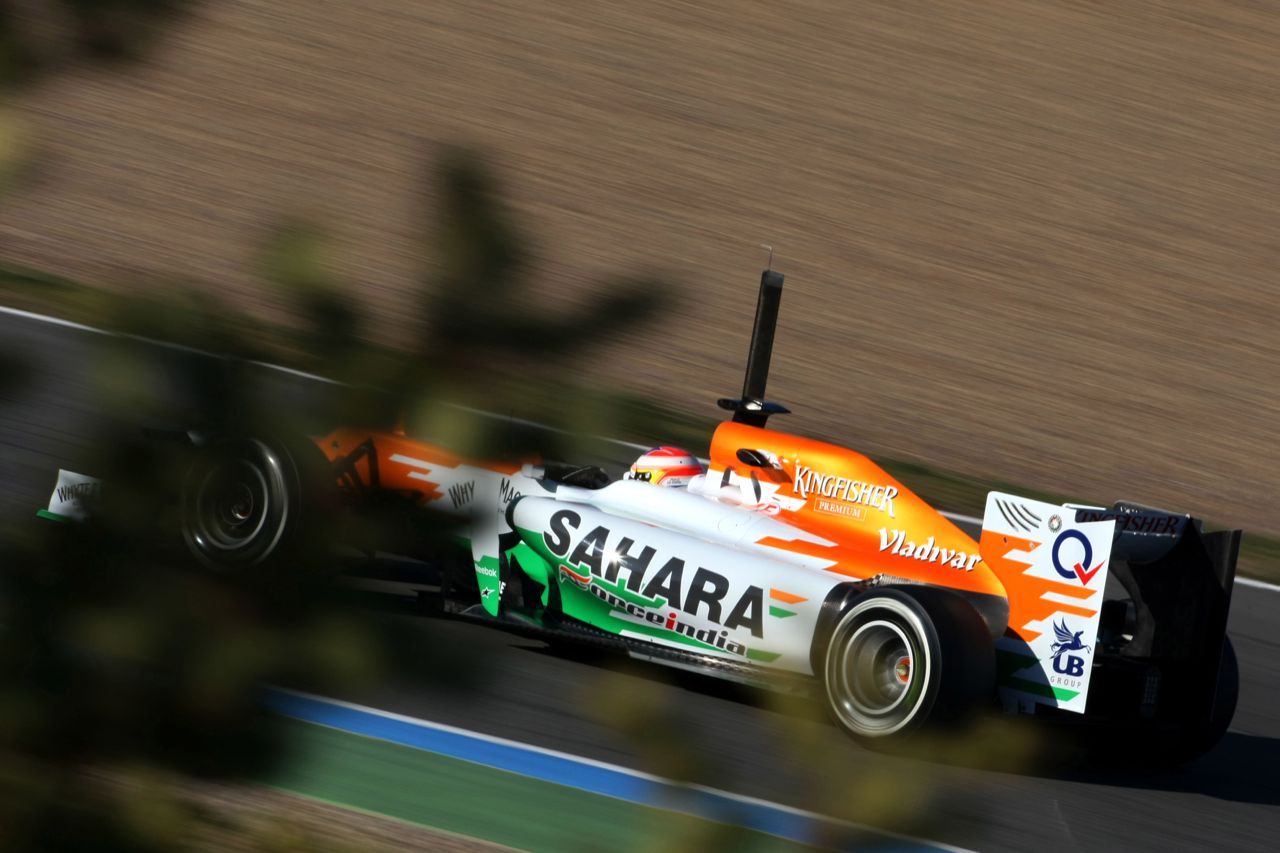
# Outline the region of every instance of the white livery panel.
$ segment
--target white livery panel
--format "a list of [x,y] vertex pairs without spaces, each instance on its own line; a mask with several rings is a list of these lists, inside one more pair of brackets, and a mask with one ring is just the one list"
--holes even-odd
[[1077,522],[1075,508],[994,492],[989,494],[983,519],[982,558],[998,573],[1010,597],[1009,629],[995,643],[1000,666],[999,691],[1007,706],[1028,710],[1035,705],[1046,705],[1074,712],[1085,711],[1104,592],[1109,569],[1115,521]]

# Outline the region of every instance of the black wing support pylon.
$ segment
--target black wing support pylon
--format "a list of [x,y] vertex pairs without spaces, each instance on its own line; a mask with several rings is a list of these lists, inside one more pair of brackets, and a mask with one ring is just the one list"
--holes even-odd
[[784,280],[783,274],[765,269],[762,276],[741,399],[723,398],[717,401],[720,408],[734,412],[732,421],[764,428],[770,415],[789,413],[789,409],[764,399]]

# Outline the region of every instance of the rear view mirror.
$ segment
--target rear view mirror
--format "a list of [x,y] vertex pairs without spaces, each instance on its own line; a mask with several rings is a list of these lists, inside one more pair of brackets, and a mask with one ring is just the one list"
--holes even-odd
[[741,448],[736,453],[736,458],[742,463],[751,467],[760,468],[771,468],[776,467],[766,454],[761,451],[745,448]]

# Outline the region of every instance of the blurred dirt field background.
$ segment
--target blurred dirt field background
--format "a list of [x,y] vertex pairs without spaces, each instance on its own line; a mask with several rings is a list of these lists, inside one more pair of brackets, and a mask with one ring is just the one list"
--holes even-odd
[[1280,4],[1222,0],[906,3],[824,0],[527,3],[510,0],[209,0],[169,36],[147,66],[114,76],[85,71],[33,90],[17,106],[23,145],[40,155],[0,204],[0,259],[120,288],[182,278],[276,319],[285,301],[256,278],[255,253],[269,227],[285,214],[312,216],[333,232],[332,263],[371,306],[375,338],[402,341],[415,332],[405,292],[432,260],[423,250],[426,165],[444,143],[474,144],[489,152],[535,242],[539,299],[567,304],[604,273],[642,271],[673,276],[681,299],[660,323],[618,342],[580,374],[713,414],[713,398],[738,391],[765,242],[776,246],[775,266],[789,277],[769,395],[798,411],[776,427],[828,436],[864,450],[1095,499],[1131,497],[1278,534],[1276,425],[1280,407]]

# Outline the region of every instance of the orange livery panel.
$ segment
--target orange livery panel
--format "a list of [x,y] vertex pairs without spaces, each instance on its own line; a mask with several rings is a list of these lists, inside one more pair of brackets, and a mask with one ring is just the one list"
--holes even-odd
[[[741,423],[725,422],[718,427],[712,440],[709,478],[751,485],[767,511],[790,524],[823,538],[828,544],[800,541],[768,541],[757,543],[830,561],[827,569],[861,580],[879,576],[929,584],[967,592],[1004,596],[1004,586],[981,558],[979,544],[868,458],[853,451],[827,443]],[[749,466],[737,456],[740,450],[755,451],[769,466]]]

